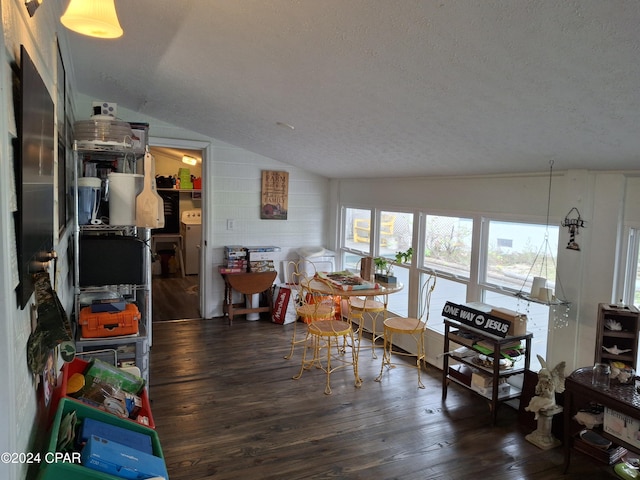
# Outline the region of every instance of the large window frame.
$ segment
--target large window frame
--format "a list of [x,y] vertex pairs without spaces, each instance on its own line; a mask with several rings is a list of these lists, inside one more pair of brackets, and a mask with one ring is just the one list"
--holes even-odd
[[[422,280],[431,273],[437,273],[441,286],[448,285],[446,289],[437,289],[441,294],[432,299],[427,336],[442,337],[444,329],[443,318],[441,314],[442,307],[446,301],[469,302],[480,302],[520,311],[529,317],[528,329],[534,330],[534,352],[546,358],[550,317],[554,314],[548,305],[529,303],[515,296],[522,289],[520,285],[502,285],[488,280],[487,270],[489,263],[489,233],[491,222],[516,227],[525,225],[540,229],[544,227],[556,238],[551,242],[555,251],[539,252],[540,256],[550,254],[550,261],[554,263],[558,253],[559,226],[547,224],[540,218],[504,217],[454,212],[418,210],[414,212],[412,245],[414,256],[410,265],[394,265],[395,271],[402,272],[404,286],[403,295],[390,300],[389,309],[391,315],[416,315],[418,310],[416,293]],[[382,214],[397,211],[409,214],[410,210],[399,210],[391,208],[341,205],[341,233],[338,247],[343,268],[354,268],[358,259],[368,255],[376,257],[381,254],[380,230]],[[425,260],[426,231],[427,221],[431,217],[438,217],[469,221],[471,225],[471,242],[470,263],[468,272],[456,274],[446,268],[439,268]],[[358,209],[371,212],[371,233],[368,248],[354,248],[354,243],[348,243],[346,233],[349,227],[346,213],[351,209]],[[402,302],[406,303],[406,308],[402,308]]]
[[640,226],[626,226],[625,231],[626,253],[622,260],[622,267],[620,270],[622,276],[619,280],[620,287],[615,298],[621,299],[622,303],[626,305],[633,305],[640,308]]

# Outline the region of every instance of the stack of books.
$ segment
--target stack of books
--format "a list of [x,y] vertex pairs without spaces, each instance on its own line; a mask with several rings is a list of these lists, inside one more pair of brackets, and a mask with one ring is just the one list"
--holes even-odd
[[247,250],[241,246],[224,246],[224,264],[218,268],[221,273],[239,273],[246,272],[248,267]]

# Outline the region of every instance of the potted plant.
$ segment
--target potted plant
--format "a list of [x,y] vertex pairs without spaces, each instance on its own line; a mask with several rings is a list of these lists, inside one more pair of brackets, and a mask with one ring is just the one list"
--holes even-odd
[[410,246],[406,251],[402,252],[400,251],[396,252],[395,257],[396,262],[400,264],[406,263],[410,263],[412,259],[413,250]]
[[376,272],[374,276],[376,280],[385,283],[389,284],[393,284],[397,283],[397,278],[392,275],[393,271],[393,264],[387,259],[383,257],[375,257],[374,262]]

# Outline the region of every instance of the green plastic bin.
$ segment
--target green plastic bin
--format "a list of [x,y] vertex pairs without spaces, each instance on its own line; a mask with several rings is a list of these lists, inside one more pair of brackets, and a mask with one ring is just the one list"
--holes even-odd
[[44,458],[56,451],[57,438],[63,416],[75,409],[78,420],[81,421],[85,418],[91,418],[109,424],[117,426],[136,432],[143,433],[151,437],[153,455],[164,459],[162,450],[157,432],[152,429],[91,407],[74,399],[65,397],[60,400],[51,429],[45,452],[41,455],[43,459],[37,480],[121,480],[121,478],[85,467],[78,463],[61,462],[57,463],[45,463]]

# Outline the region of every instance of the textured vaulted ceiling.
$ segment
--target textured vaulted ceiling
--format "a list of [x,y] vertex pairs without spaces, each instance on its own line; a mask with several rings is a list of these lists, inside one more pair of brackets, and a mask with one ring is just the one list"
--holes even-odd
[[116,0],[116,6],[125,35],[118,40],[98,40],[67,32],[77,91],[100,100],[105,100],[292,165],[330,177],[356,177],[499,173],[545,171],[551,159],[557,169],[638,169],[640,161],[640,2],[634,0],[191,0]]

